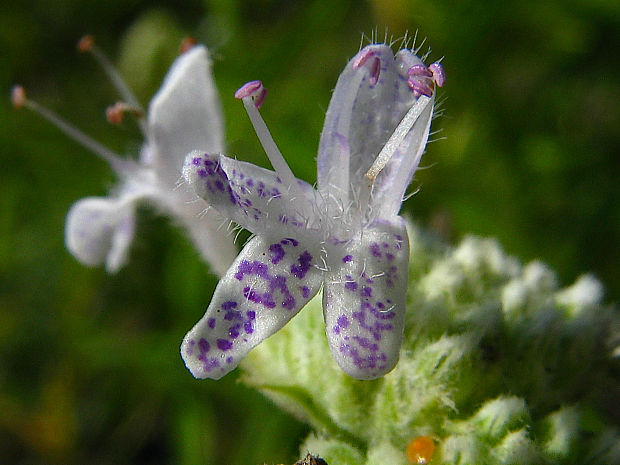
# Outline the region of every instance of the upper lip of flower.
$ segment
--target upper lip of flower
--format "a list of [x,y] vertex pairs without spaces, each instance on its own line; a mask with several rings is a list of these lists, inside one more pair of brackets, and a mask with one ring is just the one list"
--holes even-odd
[[428,69],[410,50],[402,50],[395,55],[386,45],[371,45],[361,50],[341,74],[328,109],[319,147],[317,190],[295,178],[272,138],[257,109],[264,102],[266,93],[260,81],[251,81],[237,91],[236,97],[241,99],[275,172],[217,154],[193,151],[186,158],[182,174],[195,191],[222,214],[255,234],[220,282],[204,317],[186,336],[181,349],[185,363],[195,376],[219,378],[234,368],[249,350],[284,324],[323,286],[324,290],[324,311],[332,353],[343,369],[352,376],[362,379],[374,378],[388,372],[397,361],[404,320],[408,246],[404,224],[398,214],[404,193],[419,163],[429,134],[435,87],[446,79],[439,64]]

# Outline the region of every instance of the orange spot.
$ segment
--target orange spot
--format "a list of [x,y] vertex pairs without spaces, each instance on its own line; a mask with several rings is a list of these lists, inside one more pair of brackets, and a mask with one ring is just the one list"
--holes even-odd
[[418,436],[409,443],[406,450],[406,454],[410,462],[420,465],[425,465],[430,463],[435,447],[433,439],[427,436]]
[[19,85],[14,85],[11,91],[11,100],[14,107],[18,109],[22,108],[24,106],[26,99],[26,95],[25,91],[23,87]]
[[94,37],[91,35],[85,35],[78,41],[77,48],[80,53],[85,53],[89,51],[90,51],[94,44]]
[[112,124],[121,124],[123,120],[124,114],[127,109],[125,104],[122,102],[118,102],[108,107],[105,112],[107,121]]
[[188,51],[197,44],[197,40],[195,38],[188,36],[183,39],[179,48],[179,53],[182,54]]

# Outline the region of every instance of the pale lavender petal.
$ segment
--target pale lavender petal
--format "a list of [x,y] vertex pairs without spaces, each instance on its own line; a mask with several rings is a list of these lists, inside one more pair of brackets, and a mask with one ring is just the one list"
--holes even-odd
[[[199,197],[205,200],[223,215],[252,232],[259,234],[288,234],[296,237],[312,234],[308,229],[317,219],[305,217],[297,209],[301,202],[289,194],[285,186],[274,172],[256,166],[252,164],[231,159],[222,155],[213,155],[195,151],[187,155],[183,170],[183,176]],[[301,188],[309,196],[314,196],[314,188],[302,181],[298,181]]]
[[[427,69],[420,59],[407,50],[402,50],[395,56],[387,45],[370,45],[361,50],[348,64],[340,76],[329,106],[322,134],[317,161],[318,169],[318,186],[324,198],[334,198],[343,205],[360,197],[360,190],[365,188],[367,183],[364,176],[381,150],[416,99],[408,84],[408,70],[414,66]],[[398,212],[403,195],[418,164],[428,136],[433,106],[431,103],[425,110],[392,158],[375,179],[373,189],[375,213],[381,218],[390,218]],[[377,69],[377,59],[380,65]]]
[[[419,164],[428,140],[434,107],[435,94],[433,93],[431,99],[388,163],[375,180],[373,188],[373,195],[371,205],[374,211],[378,212],[379,217],[387,218],[398,213],[404,195]],[[415,101],[412,92],[407,83],[398,79],[398,106],[406,113]],[[396,56],[395,61],[396,67],[401,70],[421,65],[420,59],[407,50],[401,50]]]
[[243,357],[254,347],[286,324],[318,291],[322,282],[322,274],[314,265],[318,256],[318,252],[291,238],[269,239],[255,236],[246,246],[217,286],[212,300],[204,316],[186,336],[181,347],[181,355],[187,367],[195,377],[219,379],[237,366]]
[[323,295],[323,303],[327,335],[332,354],[342,369],[351,376],[358,379],[373,379],[384,375],[394,367],[398,360],[403,331],[408,277],[408,259],[409,253],[408,240],[404,223],[400,217],[393,222],[376,222],[365,229],[361,237],[353,240],[337,254],[330,250],[330,271],[325,279]]
[[147,143],[151,153],[147,152],[159,176],[169,181],[171,187],[178,180],[185,156],[192,150],[198,149],[210,152],[220,152],[224,150],[222,114],[217,93],[211,73],[211,63],[205,46],[195,46],[178,58],[173,64],[165,79],[161,88],[151,101],[148,112],[148,132]]
[[134,209],[133,204],[124,202],[116,198],[103,198],[89,197],[76,202],[71,208],[67,216],[65,232],[65,240],[68,250],[82,263],[89,266],[97,266],[105,262],[108,272],[114,273],[124,265],[127,259],[129,249],[134,233]]

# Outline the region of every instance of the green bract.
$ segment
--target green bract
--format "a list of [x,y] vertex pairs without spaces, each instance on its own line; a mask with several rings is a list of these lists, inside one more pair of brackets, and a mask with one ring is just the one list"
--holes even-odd
[[413,438],[422,435],[432,437],[437,445],[432,464],[526,464],[620,463],[620,436],[607,415],[614,415],[611,407],[618,405],[618,359],[613,357],[612,327],[619,322],[616,310],[601,304],[603,292],[600,283],[587,274],[567,289],[559,289],[554,273],[540,261],[524,265],[506,255],[495,240],[468,237],[453,249],[410,227],[411,249],[407,311],[404,341],[398,366],[383,378],[371,381],[358,381],[344,374],[332,360],[324,332],[320,298],[316,298],[290,324],[249,354],[243,365],[246,382],[313,426],[316,432],[301,447],[302,456],[308,451],[323,458],[331,465],[409,464],[404,450]]

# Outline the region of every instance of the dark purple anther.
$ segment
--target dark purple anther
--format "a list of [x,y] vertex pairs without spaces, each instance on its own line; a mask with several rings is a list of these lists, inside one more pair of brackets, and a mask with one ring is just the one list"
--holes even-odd
[[432,75],[437,86],[442,87],[445,83],[446,79],[446,75],[444,70],[442,66],[439,62],[435,62],[428,67],[432,73]]

